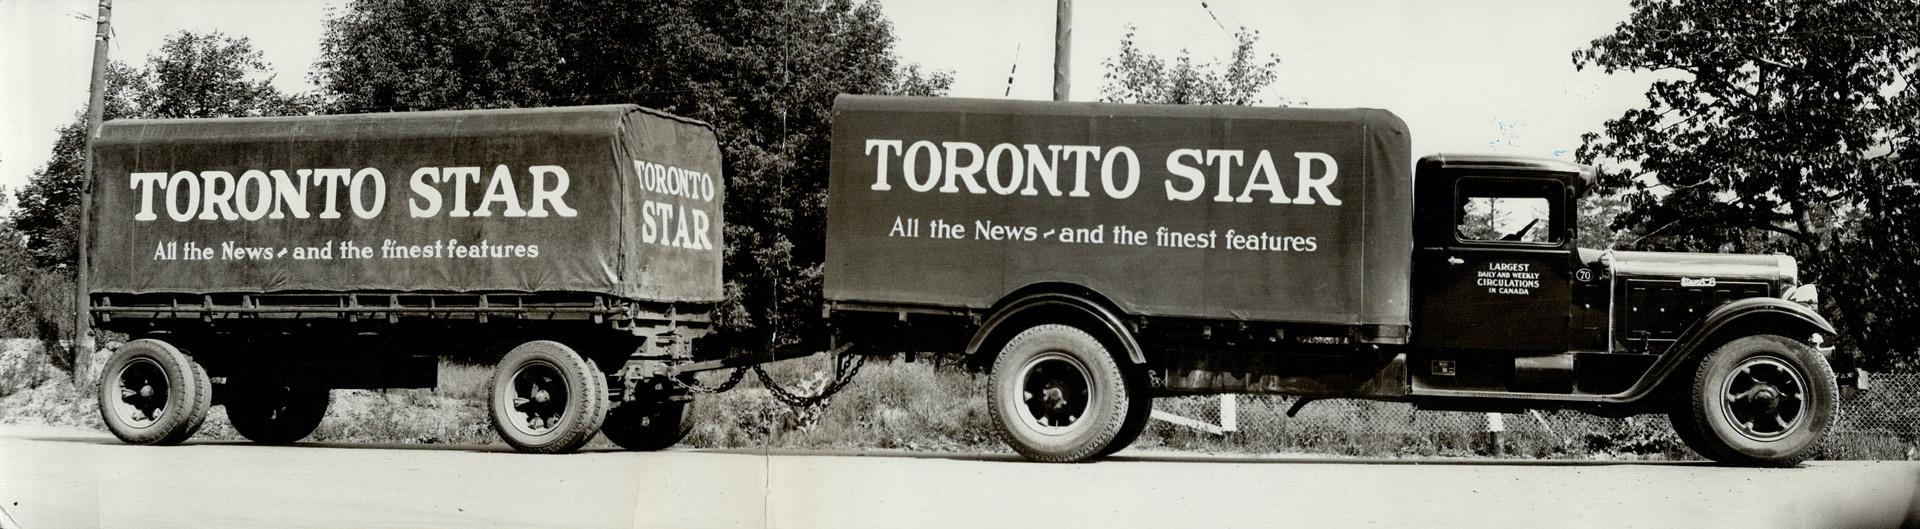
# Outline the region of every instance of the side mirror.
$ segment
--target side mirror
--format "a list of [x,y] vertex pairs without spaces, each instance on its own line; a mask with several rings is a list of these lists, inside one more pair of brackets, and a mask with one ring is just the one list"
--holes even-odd
[[1788,290],[1784,296],[1786,300],[1812,306],[1818,306],[1818,294],[1817,285],[1813,284],[1806,284]]

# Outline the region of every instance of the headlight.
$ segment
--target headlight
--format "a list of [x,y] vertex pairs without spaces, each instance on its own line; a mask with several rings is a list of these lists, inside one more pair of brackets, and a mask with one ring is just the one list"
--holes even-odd
[[1818,307],[1818,293],[1816,284],[1805,284],[1789,289],[1783,297],[1789,301],[1800,303],[1812,307]]

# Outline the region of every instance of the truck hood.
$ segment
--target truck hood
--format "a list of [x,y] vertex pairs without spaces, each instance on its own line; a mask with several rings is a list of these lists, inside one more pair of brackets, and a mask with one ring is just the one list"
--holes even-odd
[[1791,282],[1797,282],[1797,262],[1789,255],[1755,255],[1666,252],[1614,251],[1611,254],[1611,272],[1617,276],[1660,277],[1713,277],[1727,279],[1775,280],[1784,278]]

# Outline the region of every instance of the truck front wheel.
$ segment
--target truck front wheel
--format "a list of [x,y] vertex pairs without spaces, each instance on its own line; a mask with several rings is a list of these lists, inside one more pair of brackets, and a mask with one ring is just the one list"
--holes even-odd
[[611,442],[627,450],[646,451],[657,451],[673,446],[683,439],[692,429],[690,402],[656,402],[634,401],[618,405],[609,412],[602,431]]
[[1046,462],[1079,462],[1101,455],[1125,429],[1132,401],[1122,371],[1113,357],[1097,339],[1080,329],[1066,325],[1046,324],[1029,328],[1008,342],[998,355],[993,366],[989,390],[989,408],[1000,427],[1003,439],[1016,451],[1030,460]]
[[560,343],[542,340],[524,343],[507,354],[496,367],[490,405],[493,426],[503,440],[517,450],[532,453],[563,453],[573,451],[586,443],[599,431],[610,405],[605,377],[591,360]]
[[206,370],[169,343],[153,339],[139,339],[122,345],[102,368],[98,402],[104,421],[112,433],[123,442],[141,445],[175,445],[191,437],[205,422],[211,403],[211,385]]
[[1721,463],[1752,466],[1793,466],[1814,455],[1835,414],[1838,398],[1837,382],[1826,359],[1798,341],[1775,335],[1758,335],[1738,338],[1721,346],[1701,360],[1687,398],[1677,403],[1670,416],[1681,437],[1699,455]]
[[284,444],[296,442],[305,438],[318,428],[330,404],[331,394],[327,388],[268,386],[238,386],[231,390],[233,395],[223,397],[229,420],[236,431],[245,438],[259,444]]

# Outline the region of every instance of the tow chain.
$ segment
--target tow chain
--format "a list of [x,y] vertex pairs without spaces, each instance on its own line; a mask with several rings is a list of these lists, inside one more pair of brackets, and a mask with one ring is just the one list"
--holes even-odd
[[693,393],[711,394],[729,391],[742,381],[748,366],[741,366],[735,368],[726,381],[718,386],[706,386],[698,382],[698,380],[690,377],[686,380],[675,378],[670,379],[677,384]]
[[686,380],[674,379],[675,383],[693,393],[711,394],[725,392],[734,388],[743,380],[745,372],[751,369],[762,384],[777,401],[796,407],[807,407],[816,405],[829,399],[849,385],[863,367],[865,362],[865,355],[840,354],[837,360],[837,377],[815,395],[801,395],[779,385],[772,378],[760,365],[736,367],[726,381],[716,386],[707,386],[695,380]]
[[865,364],[865,355],[856,355],[840,354],[837,360],[837,377],[815,395],[805,396],[796,394],[774,382],[759,364],[751,367],[758,378],[776,400],[793,407],[810,407],[821,403],[829,399],[847,386]]

